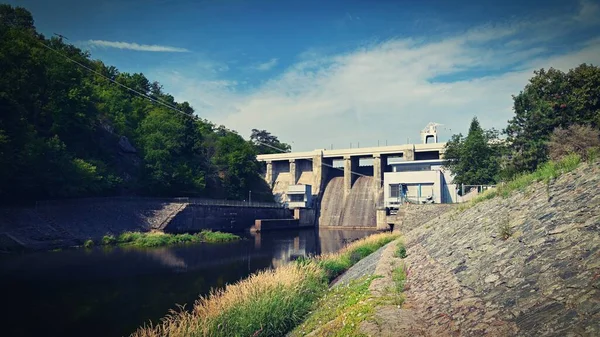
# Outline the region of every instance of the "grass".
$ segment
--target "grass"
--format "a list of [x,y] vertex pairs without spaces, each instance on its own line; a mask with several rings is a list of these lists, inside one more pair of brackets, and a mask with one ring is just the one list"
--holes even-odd
[[395,289],[396,293],[402,293],[404,290],[404,286],[406,279],[406,273],[403,265],[400,265],[400,266],[394,269],[392,273],[392,280],[394,281]]
[[357,244],[351,244],[340,251],[336,253],[322,255],[316,259],[318,264],[326,273],[329,279],[332,280],[363,258],[374,252],[381,247],[397,238],[399,235],[387,234],[376,234],[355,242]]
[[505,198],[509,196],[516,191],[525,191],[526,188],[536,182],[544,182],[548,190],[550,181],[557,178],[561,175],[572,171],[580,165],[581,161],[581,157],[576,154],[571,154],[558,161],[549,161],[543,164],[535,171],[531,173],[524,173],[515,177],[511,180],[501,185],[494,189],[488,190],[478,196],[468,203],[462,204],[458,207],[458,211],[463,211],[483,201],[494,198],[498,196]]
[[[170,234],[159,232],[151,232],[147,233],[135,232],[125,232],[116,237],[113,235],[105,235],[101,240],[101,245],[122,245],[138,247],[155,247],[205,242],[212,243],[227,242],[239,240],[239,236],[229,233],[206,231],[194,234]],[[95,243],[91,240],[87,240],[84,244],[85,247],[91,247]]]
[[403,242],[399,241],[401,242],[398,242],[397,248],[395,252],[395,256],[399,258],[403,259],[407,257],[406,248]]
[[173,311],[158,324],[141,327],[131,336],[135,337],[176,336],[283,336],[303,321],[318,301],[328,290],[329,282],[369,252],[373,252],[398,236],[395,234],[381,233],[353,242],[339,252],[316,257],[298,260],[275,269],[258,272],[245,279],[220,290],[214,290],[208,295],[198,300],[191,311]]
[[316,310],[311,313],[307,320],[293,330],[290,337],[303,336],[311,332],[318,330],[318,336],[359,336],[358,329],[362,321],[372,316],[375,307],[369,301],[370,294],[369,289],[371,282],[375,277],[364,277],[353,281],[346,285],[337,287],[330,290],[319,300],[315,306]]

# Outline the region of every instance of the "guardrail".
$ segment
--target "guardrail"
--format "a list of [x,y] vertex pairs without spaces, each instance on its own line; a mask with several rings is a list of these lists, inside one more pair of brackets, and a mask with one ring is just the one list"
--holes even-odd
[[98,197],[88,198],[66,199],[51,200],[35,201],[35,207],[45,207],[63,205],[77,205],[85,203],[98,202],[106,203],[125,202],[147,202],[151,201],[155,202],[174,203],[186,203],[198,205],[217,206],[253,207],[266,208],[284,208],[285,204],[274,202],[254,202],[235,200],[211,199],[205,198],[183,197],[164,198],[142,197],[135,197],[120,196],[116,197]]

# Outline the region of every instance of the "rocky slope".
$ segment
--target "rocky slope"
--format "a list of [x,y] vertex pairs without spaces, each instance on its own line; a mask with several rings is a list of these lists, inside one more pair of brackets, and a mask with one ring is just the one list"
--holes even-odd
[[537,183],[506,198],[499,197],[479,203],[468,209],[455,208],[448,211],[430,209],[428,215],[432,220],[423,222],[415,210],[405,209],[403,222],[400,228],[405,236],[409,257],[405,260],[408,270],[406,300],[401,317],[408,312],[415,319],[407,320],[392,333],[409,332],[413,335],[433,335],[474,336],[484,335],[507,336],[599,336],[600,330],[600,162],[586,164],[548,184]]

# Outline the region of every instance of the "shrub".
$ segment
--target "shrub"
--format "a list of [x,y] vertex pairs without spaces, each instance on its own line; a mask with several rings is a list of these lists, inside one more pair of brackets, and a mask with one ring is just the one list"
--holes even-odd
[[117,242],[116,238],[112,235],[105,235],[102,239],[102,244],[104,245],[108,245],[115,244]]
[[407,257],[406,249],[403,242],[399,242],[395,253],[395,256],[400,258],[403,259]]
[[577,154],[582,160],[588,160],[589,150],[595,148],[600,148],[600,130],[594,128],[588,125],[572,125],[567,128],[557,128],[552,132],[548,146],[549,156],[551,160],[557,161],[570,154]]
[[84,247],[86,248],[90,248],[94,246],[94,241],[90,239],[89,239],[84,242]]

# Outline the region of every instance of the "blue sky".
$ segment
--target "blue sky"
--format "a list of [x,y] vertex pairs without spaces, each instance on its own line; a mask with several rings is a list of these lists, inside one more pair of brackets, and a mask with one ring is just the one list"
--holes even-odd
[[535,69],[553,67],[566,70],[584,62],[600,65],[600,0],[538,1],[312,1],[263,1],[223,0],[193,1],[159,0],[137,1],[13,0],[8,3],[25,7],[33,13],[38,30],[47,35],[59,33],[107,64],[114,65],[123,72],[142,72],[151,80],[158,80],[176,99],[189,101],[200,116],[231,128],[248,137],[251,128],[267,129],[297,150],[321,148],[376,145],[380,143],[399,144],[418,141],[419,131],[429,122],[441,123],[442,141],[457,132],[465,132],[472,117],[477,116],[485,127],[503,128],[512,114],[511,96],[523,88]]

